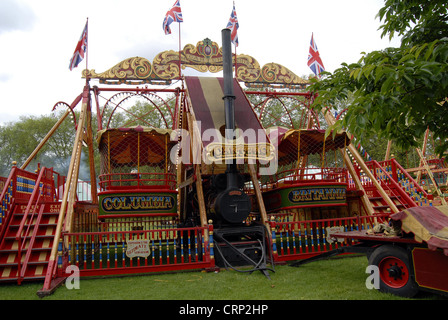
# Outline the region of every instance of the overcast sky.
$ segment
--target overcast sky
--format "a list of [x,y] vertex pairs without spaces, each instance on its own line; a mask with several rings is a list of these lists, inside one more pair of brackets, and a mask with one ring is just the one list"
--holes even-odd
[[[163,17],[172,6],[175,0],[79,0],[74,2],[65,0],[0,0],[0,123],[18,120],[19,116],[50,114],[55,103],[61,100],[70,104],[82,90],[85,80],[81,78],[81,72],[86,67],[84,59],[74,71],[69,71],[69,62],[86,21],[89,17],[89,50],[88,67],[99,73],[108,69],[124,59],[136,56],[145,57],[151,62],[157,53],[167,50],[178,50],[178,23],[171,24],[172,35],[165,35],[162,28]],[[286,67],[299,76],[311,74],[306,62],[312,32],[326,70],[331,72],[340,67],[341,62],[357,62],[363,51],[368,52],[399,44],[398,39],[391,42],[386,38],[381,39],[378,29],[380,22],[375,16],[383,4],[383,0],[275,0],[236,0],[235,5],[239,23],[239,46],[236,52],[253,56],[262,67],[265,63],[276,62]],[[227,24],[232,8],[233,0],[180,0],[184,21],[181,25],[181,38],[182,46],[209,38],[221,45],[221,31]]]

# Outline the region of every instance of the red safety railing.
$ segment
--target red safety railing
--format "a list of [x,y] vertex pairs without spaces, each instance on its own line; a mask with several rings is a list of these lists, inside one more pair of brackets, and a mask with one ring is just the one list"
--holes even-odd
[[21,169],[17,169],[15,176],[14,188],[15,192],[14,197],[17,200],[29,200],[32,193],[36,184],[36,180],[38,176],[38,174],[26,171]]
[[373,173],[376,179],[380,182],[384,189],[389,191],[392,196],[396,196],[396,198],[405,208],[410,207],[417,206],[417,203],[415,201],[396,180],[391,175],[388,171],[383,168],[377,161],[374,160],[368,163],[369,168]]
[[100,191],[107,191],[114,190],[129,189],[130,187],[135,188],[143,189],[160,188],[172,190],[175,190],[177,182],[176,179],[176,175],[171,173],[112,173],[108,174],[104,174],[99,176],[99,181]]
[[[152,230],[112,231],[77,233],[64,233],[64,245],[68,252],[68,259],[60,259],[59,273],[63,275],[67,266],[74,265],[79,268],[81,276],[116,275],[195,269],[211,269],[215,268],[213,248],[213,226],[181,228],[163,228]],[[61,257],[64,250],[61,245],[60,251]],[[65,260],[65,264],[61,263]]]
[[401,184],[404,189],[405,187],[404,183],[400,183],[405,181],[409,184],[414,188],[416,192],[420,193],[423,197],[432,199],[432,196],[428,194],[414,178],[394,159],[383,161],[377,163],[384,168],[390,175],[394,180]]
[[349,177],[347,169],[343,168],[296,168],[294,169],[286,170],[279,172],[274,175],[262,186],[262,190],[265,191],[286,184],[309,183],[315,182],[320,184],[325,182],[332,183],[338,182],[339,183],[348,183]]
[[0,239],[3,239],[3,237],[5,230],[4,226],[8,224],[10,217],[11,219],[11,214],[14,203],[15,187],[14,187],[16,179],[16,173],[19,169],[14,166],[11,171],[8,177],[4,183],[4,185],[0,195]]
[[[12,212],[13,204],[18,202],[23,203],[29,201],[30,198],[36,186],[36,179],[38,178],[38,174],[26,171],[15,166],[13,166],[9,175],[4,184],[4,187],[0,194],[1,208],[0,212],[1,220],[0,240],[3,236],[4,226],[8,224]],[[45,185],[45,192],[54,196],[55,192],[53,183],[53,188],[47,188]]]
[[351,241],[346,239],[340,239],[334,238],[331,234],[336,232],[360,230],[370,229],[374,226],[375,222],[383,222],[388,220],[388,215],[373,215],[371,216],[361,216],[342,218],[286,222],[270,222],[272,234],[273,256],[275,262],[288,261],[308,258],[324,252],[336,249],[342,246],[351,245]]

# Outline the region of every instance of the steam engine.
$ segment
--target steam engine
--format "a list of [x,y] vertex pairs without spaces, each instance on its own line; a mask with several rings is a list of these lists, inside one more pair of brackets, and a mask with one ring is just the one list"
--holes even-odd
[[[236,160],[227,161],[225,173],[206,175],[202,176],[202,184],[204,192],[204,199],[208,216],[213,221],[214,227],[215,253],[215,261],[218,266],[231,267],[245,265],[253,265],[256,270],[261,270],[267,277],[266,264],[266,240],[265,227],[261,225],[249,225],[245,223],[251,211],[251,198],[243,190],[244,185],[248,180],[248,175],[238,171]],[[235,119],[232,64],[230,29],[223,29],[222,34],[224,96],[225,130],[226,141],[234,141]],[[187,201],[190,205],[188,209],[198,212],[197,192],[194,188],[189,194]]]

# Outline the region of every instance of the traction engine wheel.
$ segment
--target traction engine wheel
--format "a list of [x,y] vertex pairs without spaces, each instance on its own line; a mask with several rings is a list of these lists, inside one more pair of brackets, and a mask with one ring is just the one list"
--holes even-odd
[[369,258],[369,265],[375,265],[378,267],[380,279],[380,291],[386,292],[405,297],[412,297],[416,295],[419,290],[418,286],[415,281],[413,276],[408,254],[404,248],[387,245],[383,245],[375,250]]

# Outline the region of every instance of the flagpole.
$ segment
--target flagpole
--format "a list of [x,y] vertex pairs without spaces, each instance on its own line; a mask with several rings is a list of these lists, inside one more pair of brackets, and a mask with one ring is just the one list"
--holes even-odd
[[181,24],[179,21],[178,25],[179,23],[179,77],[181,80],[182,76],[182,72],[181,69],[182,71],[181,64]]
[[86,48],[86,85],[88,84],[89,80],[88,62],[89,43],[88,30],[88,18],[87,16],[86,26],[87,24],[86,33],[86,41],[87,45]]

